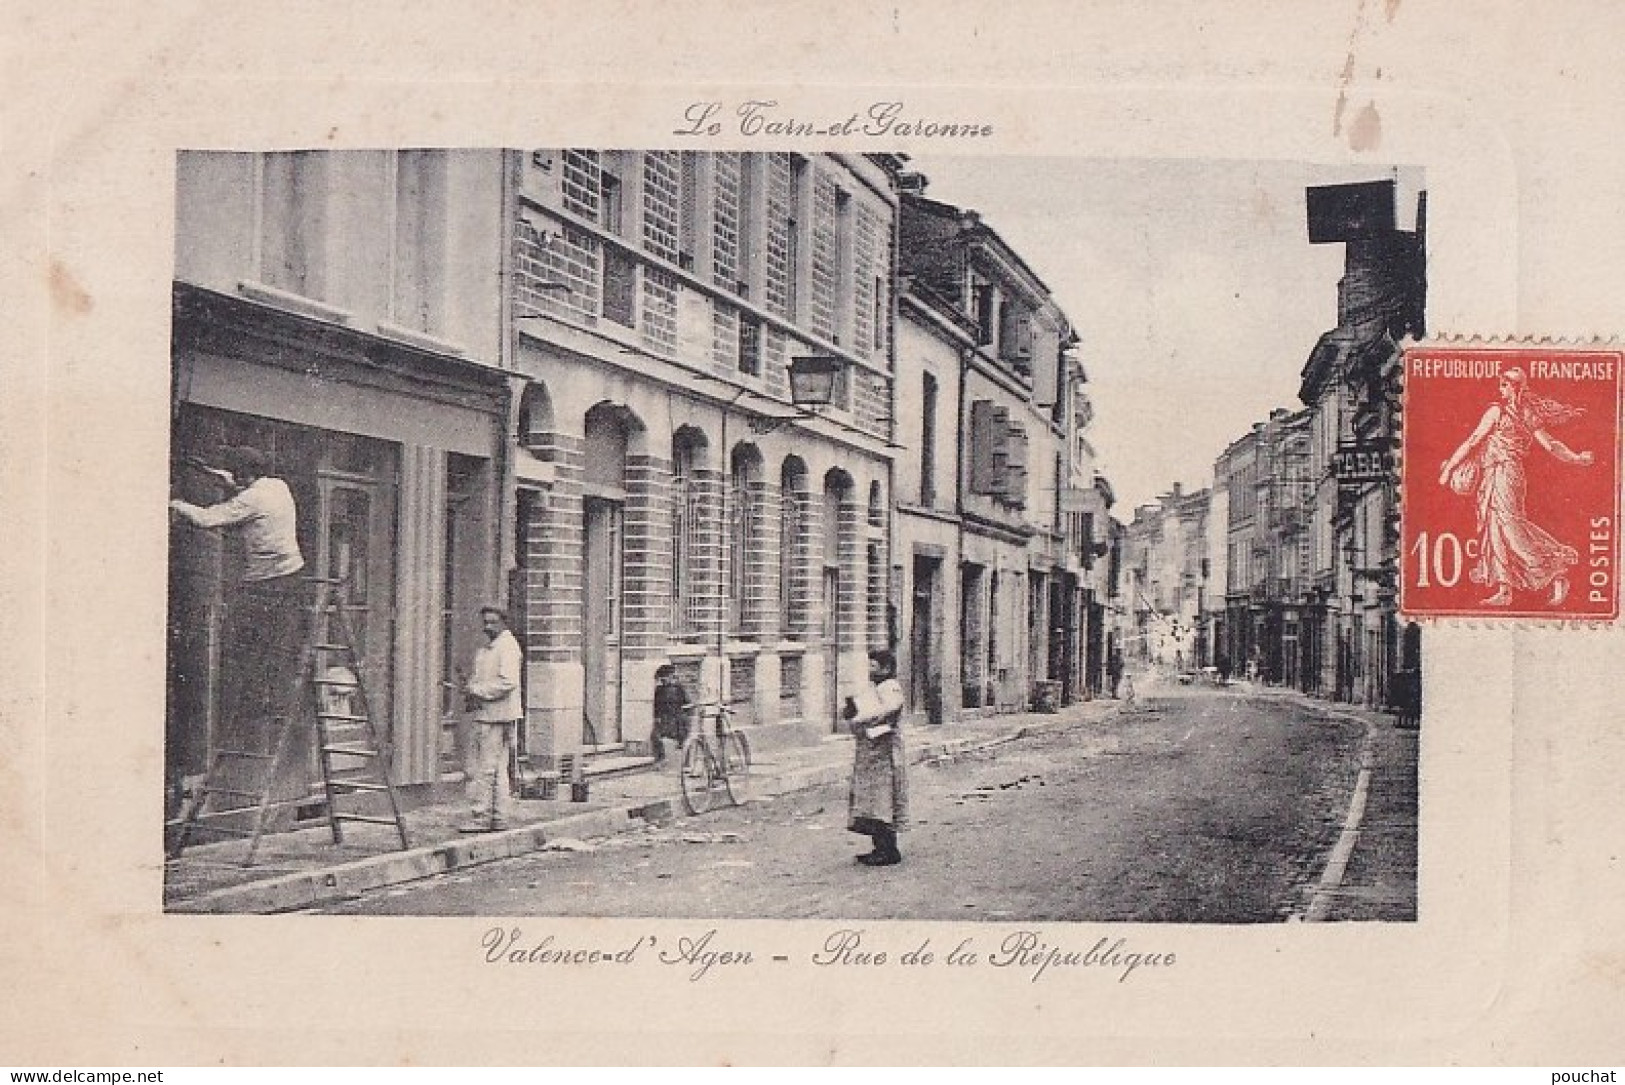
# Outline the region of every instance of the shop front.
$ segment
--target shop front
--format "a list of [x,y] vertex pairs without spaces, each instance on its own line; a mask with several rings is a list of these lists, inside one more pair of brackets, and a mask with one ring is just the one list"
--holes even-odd
[[[390,749],[390,773],[397,784],[424,790],[461,769],[454,676],[478,648],[477,606],[496,597],[501,452],[508,383],[498,370],[201,289],[180,285],[176,294],[170,494],[203,506],[230,497],[219,477],[206,470],[229,447],[253,447],[270,458],[271,472],[290,486],[298,511],[297,535],[307,574],[334,579],[371,715]],[[231,532],[197,528],[177,517],[170,522],[166,782],[171,811],[183,783],[204,773],[217,749],[270,753],[281,728],[275,716],[235,695],[242,668],[224,637],[240,593],[242,553]],[[315,755],[307,750],[288,784],[289,797],[310,791]]]

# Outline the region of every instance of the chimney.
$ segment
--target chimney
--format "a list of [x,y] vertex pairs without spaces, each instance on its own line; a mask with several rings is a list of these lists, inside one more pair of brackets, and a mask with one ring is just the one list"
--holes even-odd
[[898,174],[897,181],[900,192],[910,195],[923,196],[929,183],[926,175],[917,171],[905,171]]

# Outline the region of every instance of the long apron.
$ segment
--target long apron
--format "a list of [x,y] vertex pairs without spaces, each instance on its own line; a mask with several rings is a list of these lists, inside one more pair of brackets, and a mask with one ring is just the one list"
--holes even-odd
[[893,716],[891,730],[877,739],[870,739],[860,732],[854,736],[854,761],[849,798],[849,829],[861,832],[860,819],[867,819],[899,829],[905,826],[908,813],[908,800],[905,749],[899,720]]

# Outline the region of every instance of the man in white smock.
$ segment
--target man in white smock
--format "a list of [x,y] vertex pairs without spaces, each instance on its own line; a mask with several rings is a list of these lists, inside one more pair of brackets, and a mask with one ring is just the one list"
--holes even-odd
[[512,800],[509,778],[509,767],[517,726],[524,715],[521,687],[522,650],[508,627],[508,613],[499,607],[485,606],[479,612],[487,642],[475,655],[472,674],[464,681],[465,702],[472,715],[473,729],[468,791],[472,806],[472,820],[459,828],[463,832],[488,832],[505,828],[511,813]]

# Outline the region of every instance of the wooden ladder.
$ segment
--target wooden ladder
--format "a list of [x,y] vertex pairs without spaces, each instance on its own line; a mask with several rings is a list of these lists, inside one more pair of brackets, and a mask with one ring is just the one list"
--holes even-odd
[[[344,582],[338,578],[307,577],[316,590],[297,674],[272,753],[230,749],[216,749],[202,784],[190,797],[167,857],[178,858],[197,832],[248,837],[250,844],[242,865],[252,866],[273,808],[310,805],[313,796],[278,800],[273,794],[302,744],[294,740],[312,732],[322,781],[325,816],[335,845],[342,844],[344,822],[394,825],[402,849],[410,847],[409,835],[389,773],[389,751],[372,718],[362,661],[355,650],[353,633],[336,591]],[[204,814],[222,814],[221,801],[252,799],[256,804],[251,828],[201,820]],[[385,795],[389,809],[388,817],[343,810],[343,800],[354,795]],[[245,774],[255,781],[253,788],[235,786]]]

